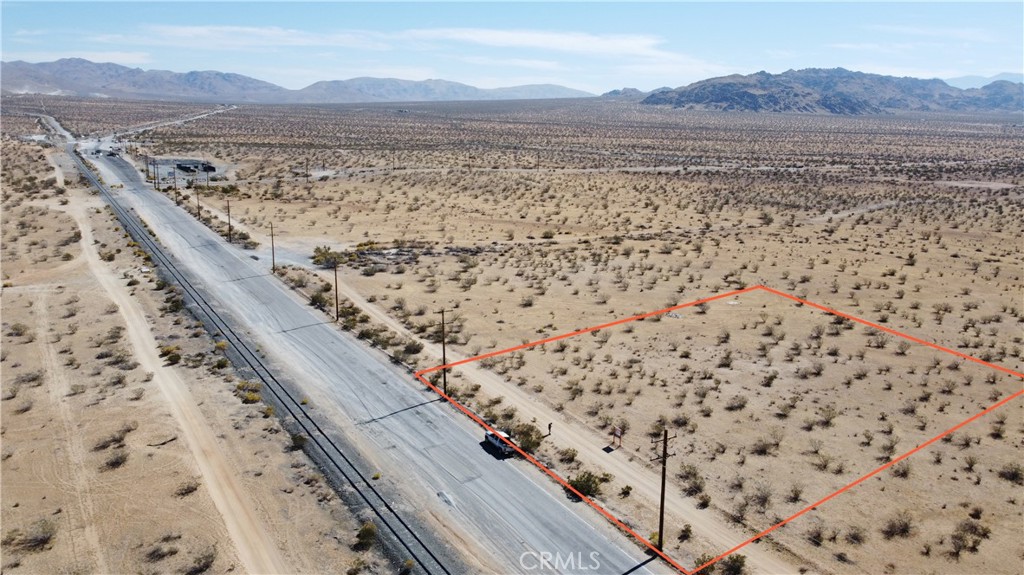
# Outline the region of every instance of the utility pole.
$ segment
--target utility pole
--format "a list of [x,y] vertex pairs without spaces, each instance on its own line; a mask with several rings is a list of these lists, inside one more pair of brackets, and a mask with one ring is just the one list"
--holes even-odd
[[275,254],[274,233],[273,222],[270,222],[270,235],[272,254],[272,273],[276,273],[276,261]]
[[309,162],[308,157],[305,161],[305,180],[306,184],[309,184],[310,173],[309,170]]
[[676,438],[676,436],[669,437],[667,428],[663,430],[663,439],[653,439],[651,444],[662,443],[662,453],[660,457],[656,457],[651,461],[661,461],[662,466],[659,523],[657,547],[659,551],[663,550],[665,537],[664,528],[665,502],[666,481],[667,473],[667,462],[668,458],[676,454],[668,454],[668,443],[670,439]]
[[333,261],[334,278],[335,306],[335,319],[337,322],[340,318],[340,307],[339,302],[338,283],[337,270],[338,266],[338,262],[337,258],[334,258]]
[[196,194],[197,214],[197,219],[202,222],[201,212],[200,195],[200,191],[197,186],[195,189]]
[[226,210],[228,227],[228,242],[232,244],[232,228],[230,206],[230,199],[226,199],[227,206]]
[[[442,354],[442,365],[447,367],[446,350],[446,342],[445,319],[445,312],[448,310],[442,309],[440,310],[441,320],[441,332]],[[443,393],[447,396],[447,374],[448,368],[444,367],[442,370],[442,379]]]

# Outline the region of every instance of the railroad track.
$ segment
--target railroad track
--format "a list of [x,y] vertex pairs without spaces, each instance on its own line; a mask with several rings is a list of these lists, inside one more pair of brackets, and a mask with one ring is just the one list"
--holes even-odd
[[65,148],[80,170],[112,208],[121,224],[134,240],[148,252],[155,263],[181,287],[185,295],[194,304],[192,308],[206,317],[211,325],[219,331],[244,363],[261,381],[277,402],[292,418],[308,439],[306,447],[319,451],[319,457],[337,471],[369,509],[398,544],[426,574],[453,574],[428,543],[423,540],[393,506],[368,479],[355,463],[340,447],[263,362],[261,358],[217,311],[167,254],[136,215],[121,205],[85,163],[71,143]]

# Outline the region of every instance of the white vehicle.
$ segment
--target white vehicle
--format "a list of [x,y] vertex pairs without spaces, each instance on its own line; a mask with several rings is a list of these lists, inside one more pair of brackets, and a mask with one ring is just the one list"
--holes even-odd
[[498,451],[502,456],[511,456],[514,452],[513,448],[507,443],[504,440],[510,441],[510,436],[502,431],[493,432],[487,431],[485,435],[485,441]]

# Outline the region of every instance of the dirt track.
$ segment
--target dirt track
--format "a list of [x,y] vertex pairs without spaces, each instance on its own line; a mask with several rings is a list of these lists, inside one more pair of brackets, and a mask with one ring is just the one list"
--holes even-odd
[[85,212],[86,206],[79,202],[68,206],[67,212],[72,215],[82,231],[83,256],[93,274],[113,301],[117,304],[128,327],[127,334],[136,358],[144,369],[154,373],[153,381],[157,384],[182,432],[201,472],[205,485],[222,517],[246,571],[250,573],[284,573],[290,571],[273,542],[264,529],[262,520],[246,502],[238,478],[218,447],[213,433],[181,378],[174,370],[165,368],[157,352],[158,347],[141,306],[133,299],[118,279],[101,262],[92,240],[92,231]]

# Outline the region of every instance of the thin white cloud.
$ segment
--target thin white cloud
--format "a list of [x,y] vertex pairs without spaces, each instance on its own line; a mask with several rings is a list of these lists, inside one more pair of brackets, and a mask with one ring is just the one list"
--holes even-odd
[[565,66],[556,61],[533,59],[507,58],[495,58],[479,56],[468,56],[459,58],[461,61],[472,64],[496,67],[513,67],[526,69],[551,71],[564,70]]
[[828,44],[827,47],[835,49],[858,52],[863,52],[885,54],[898,54],[903,53],[920,48],[927,45],[923,43],[886,43],[865,42],[861,43],[838,43]]
[[409,30],[399,33],[400,37],[417,40],[436,41],[455,41],[493,47],[510,48],[525,48],[594,55],[605,54],[624,56],[657,56],[664,53],[656,47],[663,42],[660,38],[647,35],[598,34],[579,32],[557,32],[537,30],[513,30],[478,28],[436,28]]
[[38,51],[4,52],[4,61],[22,60],[29,62],[49,62],[66,58],[80,58],[99,63],[114,63],[128,66],[146,64],[152,61],[150,54],[146,52],[104,51],[58,51]]
[[558,32],[531,30],[511,30],[468,28],[440,28],[403,31],[401,36],[417,40],[439,42],[460,42],[496,48],[543,50],[604,58],[610,78],[622,74],[678,79],[701,79],[711,76],[729,73],[733,70],[725,66],[662,48],[664,42],[660,37],[647,35],[595,34],[576,32]]
[[990,43],[998,41],[990,32],[977,28],[966,28],[932,27],[908,25],[881,24],[868,26],[868,28],[877,31],[906,36],[937,38],[951,40],[985,43]]
[[[549,55],[563,54],[599,60],[610,77],[620,73],[638,74],[657,78],[696,79],[732,72],[730,68],[668,49],[662,37],[645,34],[603,34],[573,31],[483,28],[424,28],[384,32],[368,30],[343,30],[325,33],[271,26],[175,25],[147,25],[138,33],[95,36],[96,41],[121,45],[166,46],[212,50],[267,51],[290,48],[320,48],[339,49],[338,56],[350,59],[351,50],[428,52],[476,66],[518,68],[544,72],[567,71],[568,65]],[[344,73],[422,78],[427,69],[396,66],[377,68],[364,61],[358,69],[344,65]],[[489,49],[489,54],[472,53],[473,46]]]
[[372,50],[383,50],[390,47],[381,41],[378,32],[352,31],[325,34],[272,26],[262,27],[203,25],[186,26],[170,25],[151,25],[143,27],[144,35],[107,34],[93,37],[94,41],[106,43],[172,46],[211,49],[243,49],[287,47],[342,47]]
[[106,43],[170,46],[216,49],[239,49],[289,47],[343,47],[368,50],[384,50],[392,48],[397,44],[420,43],[466,43],[497,48],[532,49],[579,54],[659,58],[673,55],[659,48],[664,41],[656,36],[621,34],[594,34],[582,32],[559,32],[536,30],[512,30],[481,28],[448,28],[414,29],[392,32],[382,32],[366,30],[346,30],[330,33],[323,33],[271,26],[177,25],[149,25],[142,27],[142,34],[104,34],[91,37],[94,41]]

